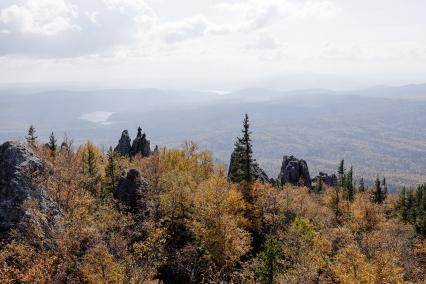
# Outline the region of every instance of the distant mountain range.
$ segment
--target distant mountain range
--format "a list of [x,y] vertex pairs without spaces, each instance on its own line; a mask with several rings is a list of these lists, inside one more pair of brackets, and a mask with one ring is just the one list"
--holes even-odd
[[18,89],[0,90],[0,143],[7,140],[23,138],[30,123],[35,126],[41,139],[45,141],[52,130],[59,138],[65,133],[79,144],[89,139],[100,145],[115,146],[123,129],[128,129],[133,137],[139,124],[151,140],[151,144],[163,146],[178,146],[186,140],[193,140],[202,147],[212,150],[216,158],[226,164],[236,136],[240,134],[242,116],[246,111],[251,118],[255,156],[270,176],[274,177],[278,172],[283,154],[292,154],[307,161],[313,176],[320,170],[334,172],[339,159],[344,159],[355,167],[355,174],[370,180],[378,173],[385,173],[390,183],[409,186],[426,181],[426,84],[395,87],[377,87],[353,91],[337,91],[316,89],[289,91],[278,91],[255,88],[233,92],[144,89],[117,89],[82,91],[51,90],[36,92]]

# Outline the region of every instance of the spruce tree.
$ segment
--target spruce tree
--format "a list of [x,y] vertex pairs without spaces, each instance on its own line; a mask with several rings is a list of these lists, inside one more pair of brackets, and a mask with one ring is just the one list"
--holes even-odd
[[32,148],[36,148],[37,140],[38,137],[35,135],[36,131],[32,124],[29,128],[28,131],[26,138],[25,136],[28,145]]
[[341,161],[338,168],[338,186],[344,187],[345,185],[345,173],[344,160],[341,160]]
[[250,128],[248,116],[246,113],[243,121],[242,138],[238,137],[235,143],[233,153],[231,157],[231,162],[229,170],[228,175],[231,181],[236,182],[250,182],[254,180],[253,168],[255,161],[252,156],[253,154],[249,126]]
[[361,192],[365,192],[365,184],[364,179],[362,176],[359,182],[359,184],[358,191]]
[[386,179],[387,178],[383,177],[382,184],[384,194],[386,195],[388,190],[387,186]]
[[346,183],[345,190],[345,194],[346,200],[347,200],[351,202],[353,201],[355,193],[354,189],[353,180],[353,170],[352,165],[345,178],[345,185]]
[[409,222],[409,210],[407,202],[407,195],[406,190],[404,187],[403,189],[399,195],[399,199],[396,204],[396,212],[399,218],[405,223]]
[[316,192],[319,193],[323,191],[323,183],[321,175],[320,177],[319,175],[318,179],[315,189]]
[[49,138],[48,148],[49,148],[51,156],[54,157],[56,155],[57,149],[58,148],[57,145],[57,141],[55,137],[53,132],[52,132]]
[[256,270],[257,273],[261,281],[261,283],[270,284],[276,283],[275,278],[279,271],[279,266],[282,252],[279,244],[277,240],[274,236],[268,236],[265,242],[263,251],[259,255],[259,265]]
[[381,183],[379,177],[380,176],[377,176],[375,182],[375,188],[373,192],[373,200],[375,203],[379,203],[379,204],[383,203],[383,202],[385,198],[385,193],[382,189]]

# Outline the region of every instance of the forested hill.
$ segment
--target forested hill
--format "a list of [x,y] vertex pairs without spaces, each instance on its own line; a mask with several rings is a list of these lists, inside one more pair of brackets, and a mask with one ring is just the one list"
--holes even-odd
[[133,140],[127,131],[123,131],[117,147],[102,150],[89,141],[76,146],[70,137],[58,140],[52,132],[46,144],[41,142],[34,127],[30,127],[24,141],[0,144],[0,283],[282,283],[424,283],[426,275],[426,185],[405,190],[398,194],[390,194],[384,175],[376,176],[374,185],[369,186],[360,180],[355,184],[354,169],[341,160],[334,174],[323,174],[311,180],[307,162],[292,156],[284,156],[277,178],[268,177],[256,160],[249,120],[246,114],[236,139],[231,144],[230,166],[228,171],[215,162],[211,152],[200,150],[195,143],[187,143],[178,148],[151,147],[149,136],[139,128]]
[[40,138],[46,141],[52,130],[61,139],[65,132],[79,145],[89,139],[104,149],[116,144],[123,129],[128,129],[133,137],[139,124],[148,133],[155,144],[171,147],[176,147],[187,141],[194,141],[203,149],[211,150],[221,162],[228,163],[234,139],[238,134],[240,119],[246,111],[252,118],[253,141],[256,159],[270,177],[278,175],[283,155],[293,155],[306,160],[315,176],[319,171],[334,172],[339,161],[343,159],[354,166],[356,177],[364,176],[371,186],[377,173],[385,174],[391,187],[414,186],[424,181],[426,170],[426,133],[423,128],[426,123],[426,85],[410,85],[401,87],[378,87],[364,90],[343,92],[324,90],[313,90],[282,92],[263,89],[247,89],[231,93],[206,91],[179,91],[150,89],[128,90],[72,91],[42,91],[38,93],[27,93],[14,90],[3,90],[0,95],[0,141],[11,139],[21,139],[31,123],[36,127]]

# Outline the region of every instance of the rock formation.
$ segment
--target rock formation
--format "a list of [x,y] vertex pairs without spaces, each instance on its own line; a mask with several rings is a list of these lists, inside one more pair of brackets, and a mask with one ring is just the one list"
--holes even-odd
[[313,188],[312,187],[310,176],[307,164],[303,159],[298,159],[293,156],[284,156],[280,172],[278,176],[278,181],[282,184],[290,183],[296,185],[301,184],[309,188]]
[[121,135],[121,137],[119,141],[117,146],[115,147],[114,151],[124,156],[129,156],[131,151],[131,140],[129,136],[129,134],[127,130],[124,130]]
[[319,175],[313,178],[312,181],[315,185],[317,183],[320,178],[324,184],[328,186],[335,186],[337,183],[337,177],[335,174],[329,175],[326,173],[320,172]]
[[[268,182],[270,182],[270,180],[265,171],[255,162],[252,165],[251,170],[255,179],[256,180],[267,183]],[[232,170],[233,172],[233,167],[237,167],[240,166],[236,160],[237,158],[235,153],[234,151],[231,155],[231,157],[228,172],[228,179],[229,177],[232,181],[232,178],[230,178],[231,174]]]
[[[11,230],[16,228],[26,220],[30,221],[33,227],[45,232],[49,229],[49,225],[54,216],[60,213],[59,207],[40,186],[34,183],[32,178],[47,171],[48,167],[35,155],[30,148],[14,142],[6,142],[0,146],[0,239],[7,239]],[[36,206],[30,209],[25,206],[31,203]]]
[[267,183],[271,182],[268,176],[265,171],[261,168],[260,167],[256,162],[253,166],[253,172],[256,180],[266,183]]
[[139,126],[138,130],[137,135],[133,142],[130,153],[131,156],[135,156],[139,154],[143,156],[143,157],[147,157],[152,154],[151,153],[150,145],[150,141],[146,139],[146,135],[144,132],[142,135],[142,130]]
[[113,192],[113,197],[120,201],[132,210],[136,208],[140,204],[142,197],[143,199],[144,194],[148,189],[148,182],[140,177],[140,173],[135,169],[131,169],[128,173],[126,177],[121,177],[118,184],[117,188]]

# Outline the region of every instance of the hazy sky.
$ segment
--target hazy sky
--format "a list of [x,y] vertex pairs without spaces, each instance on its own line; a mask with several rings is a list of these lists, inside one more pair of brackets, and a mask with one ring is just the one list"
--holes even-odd
[[298,76],[299,80],[308,74],[312,76],[319,74],[328,78],[343,78],[364,84],[396,84],[426,82],[426,0],[253,0],[244,1],[182,0],[0,0],[0,83],[43,82],[112,82],[149,87],[159,87],[173,83],[187,87],[192,85],[214,87],[228,86],[230,82],[276,81],[283,77]]

